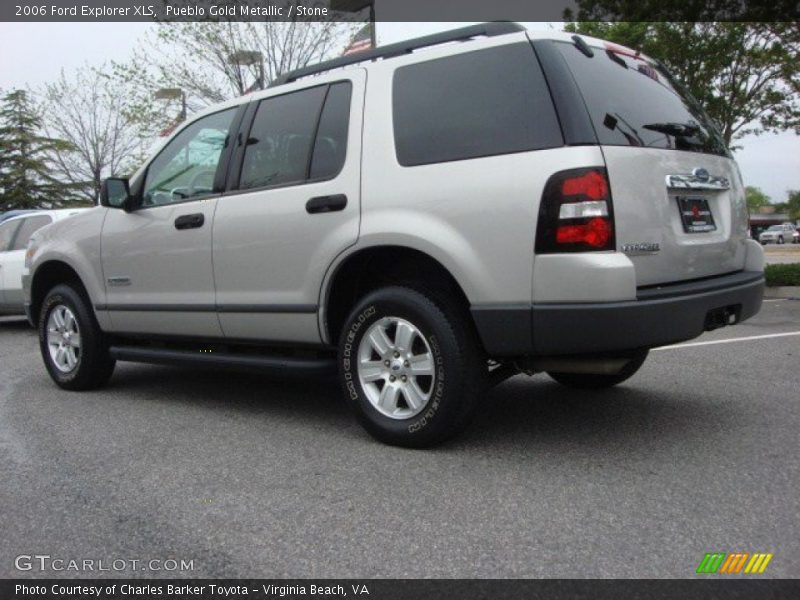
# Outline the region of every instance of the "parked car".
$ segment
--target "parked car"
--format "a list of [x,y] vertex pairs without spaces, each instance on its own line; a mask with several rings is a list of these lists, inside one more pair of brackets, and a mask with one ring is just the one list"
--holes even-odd
[[22,288],[22,275],[25,259],[25,249],[32,234],[41,228],[52,223],[80,213],[83,209],[61,209],[57,210],[19,211],[10,211],[20,213],[0,223],[0,315],[25,315]]
[[793,243],[800,243],[800,226],[796,226],[795,230],[793,233]]
[[759,240],[762,245],[770,243],[782,244],[795,241],[797,236],[796,226],[791,223],[782,223],[784,224],[770,226],[768,229],[759,234]]
[[438,443],[463,429],[477,409],[487,386],[519,372],[546,372],[563,385],[586,389],[608,388],[634,375],[653,347],[692,339],[705,331],[746,320],[760,310],[764,283],[762,246],[747,238],[748,214],[737,165],[708,118],[657,62],[628,49],[598,40],[551,32],[536,34],[510,22],[474,26],[341,58],[282,76],[266,90],[215,106],[184,123],[131,180],[109,179],[104,184],[102,207],[42,231],[31,240],[25,286],[29,315],[39,329],[44,364],[57,385],[70,391],[97,388],[107,383],[118,360],[244,368],[310,377],[337,369],[344,397],[369,432],[386,443],[419,447]]

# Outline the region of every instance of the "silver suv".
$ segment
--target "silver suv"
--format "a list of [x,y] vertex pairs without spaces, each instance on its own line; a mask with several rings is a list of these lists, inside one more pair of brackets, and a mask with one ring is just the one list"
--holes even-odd
[[760,233],[759,238],[759,242],[764,245],[768,243],[774,243],[778,244],[791,243],[797,241],[798,233],[794,224],[790,223],[786,223],[782,224],[770,226],[767,230]]
[[54,381],[64,389],[85,390],[106,384],[117,360],[240,368],[310,377],[337,371],[345,398],[370,434],[387,443],[418,447],[436,444],[462,430],[476,410],[487,386],[518,373],[546,372],[563,385],[594,390],[627,380],[642,366],[650,348],[694,338],[705,331],[746,320],[760,310],[764,282],[762,246],[748,238],[748,216],[741,177],[730,154],[706,116],[657,61],[623,47],[567,34],[529,32],[517,24],[495,23],[465,28],[342,58],[285,75],[266,91],[217,105],[184,124],[130,181],[110,178],[105,184],[101,207],[39,231],[28,246],[25,290],[30,318],[38,326],[43,360]]

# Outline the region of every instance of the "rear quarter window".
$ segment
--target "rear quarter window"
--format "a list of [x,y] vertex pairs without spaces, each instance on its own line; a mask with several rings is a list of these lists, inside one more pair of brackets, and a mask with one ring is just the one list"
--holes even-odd
[[402,166],[413,166],[563,146],[563,139],[545,80],[531,46],[527,43],[518,43],[446,57],[401,67],[393,75],[393,121],[397,159]]

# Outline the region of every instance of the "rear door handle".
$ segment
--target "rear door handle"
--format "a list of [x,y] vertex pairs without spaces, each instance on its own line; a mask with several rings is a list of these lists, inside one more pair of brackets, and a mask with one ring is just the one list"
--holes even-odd
[[179,230],[198,228],[202,227],[204,223],[204,214],[200,213],[196,213],[198,214],[183,215],[176,218],[174,222],[175,228]]
[[347,205],[347,196],[343,194],[338,194],[336,195],[322,196],[313,198],[308,201],[306,205],[306,209],[309,214],[314,214],[331,212],[343,210]]

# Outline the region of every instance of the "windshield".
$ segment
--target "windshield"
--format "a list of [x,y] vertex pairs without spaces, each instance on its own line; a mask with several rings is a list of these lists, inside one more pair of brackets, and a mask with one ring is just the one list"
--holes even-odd
[[779,225],[775,225],[770,227],[769,227],[768,231],[779,231],[783,230],[783,226]]
[[718,132],[700,106],[677,84],[663,67],[621,47],[608,45],[606,50],[593,48],[594,57],[585,56],[573,43],[561,42],[556,44],[566,60],[581,90],[601,145],[625,145],[688,151],[730,156]]

